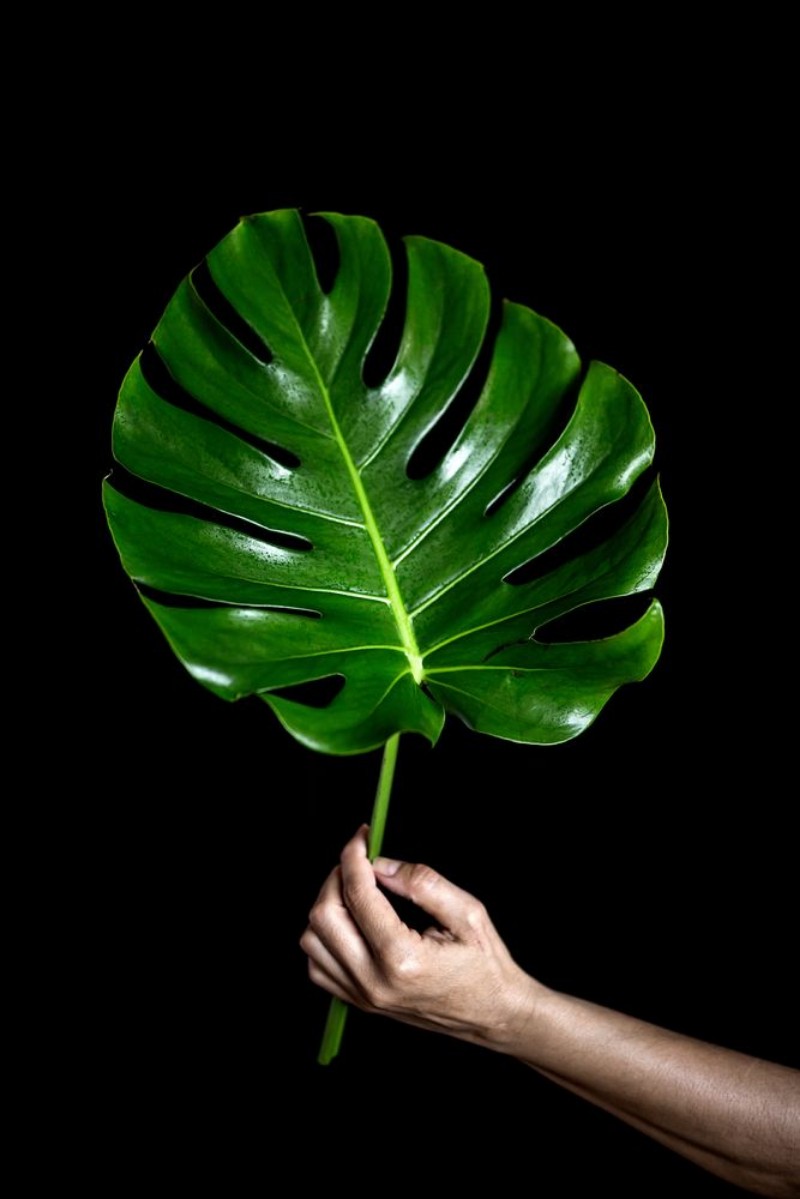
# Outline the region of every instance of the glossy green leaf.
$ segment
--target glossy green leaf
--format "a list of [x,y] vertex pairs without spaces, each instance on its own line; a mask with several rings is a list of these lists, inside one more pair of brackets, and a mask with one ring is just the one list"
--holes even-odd
[[[153,506],[126,495],[115,474],[106,486],[106,511],[124,565],[179,657],[196,679],[225,699],[259,694],[298,740],[321,751],[349,754],[375,748],[396,732],[415,731],[436,742],[448,710],[482,732],[531,744],[563,741],[585,729],[620,684],[645,677],[659,656],[663,633],[661,609],[655,600],[634,626],[600,641],[554,644],[536,638],[546,624],[581,605],[652,588],[666,545],[666,514],[657,484],[602,544],[562,555],[526,582],[514,582],[515,570],[546,553],[604,507],[621,499],[652,460],[655,439],[646,409],[635,389],[611,368],[594,362],[583,376],[574,346],[555,326],[523,306],[507,302],[482,394],[439,466],[421,480],[408,475],[409,458],[468,378],[485,335],[490,293],[481,265],[453,249],[423,238],[407,239],[409,282],[404,332],[394,366],[380,387],[365,386],[362,366],[384,315],[391,284],[390,256],[377,225],[366,218],[325,215],[338,239],[340,262],[331,291],[321,291],[300,216],[290,209],[246,218],[207,256],[213,283],[265,346],[258,354],[211,312],[190,276],[178,289],[152,337],[155,350],[189,404],[149,382],[139,358],[122,386],[114,424],[114,455],[125,470],[155,486]],[[275,691],[331,677],[343,683],[334,700],[320,708]],[[562,433],[552,433],[563,403],[574,405]]]

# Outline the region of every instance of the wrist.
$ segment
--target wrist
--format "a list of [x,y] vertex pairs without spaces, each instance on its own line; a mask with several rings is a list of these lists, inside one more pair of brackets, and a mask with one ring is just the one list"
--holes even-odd
[[554,993],[520,969],[503,990],[497,1014],[481,1039],[483,1044],[494,1051],[514,1056],[525,1056],[530,1046],[542,1007]]

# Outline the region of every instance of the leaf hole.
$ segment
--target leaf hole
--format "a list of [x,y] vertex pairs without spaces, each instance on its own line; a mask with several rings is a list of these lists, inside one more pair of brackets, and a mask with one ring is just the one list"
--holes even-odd
[[484,512],[484,517],[491,517],[501,506],[504,501],[516,488],[520,479],[516,477],[509,482],[487,506]]
[[164,607],[189,610],[202,609],[244,609],[255,612],[271,612],[282,613],[315,620],[321,618],[321,612],[309,609],[268,605],[256,605],[218,601],[190,595],[167,592],[138,581],[135,586],[142,596]]
[[616,635],[638,621],[650,607],[651,593],[639,592],[635,594],[596,601],[562,615],[536,630],[535,639],[538,643],[549,644],[602,640]]
[[314,215],[304,218],[304,229],[310,249],[318,284],[323,294],[328,295],[334,287],[340,264],[340,254],[338,242],[333,226],[322,217]]
[[635,482],[627,494],[617,501],[606,506],[590,516],[576,529],[569,533],[553,546],[537,556],[515,568],[503,577],[503,581],[514,586],[520,586],[534,582],[546,576],[565,564],[599,547],[612,538],[633,515],[644,499],[652,483],[654,468],[649,468]]
[[270,349],[260,336],[244,319],[224,295],[214,280],[205,259],[191,272],[191,283],[205,306],[222,326],[255,358],[267,366],[272,361],[273,355]]
[[415,480],[425,479],[439,466],[462,432],[482,393],[490,370],[495,343],[503,318],[503,305],[494,301],[491,306],[489,320],[482,344],[473,366],[454,397],[440,417],[429,427],[413,450],[407,464],[406,471],[409,478]]
[[574,413],[579,393],[587,371],[583,368],[577,379],[573,381],[560,398],[536,446],[523,462],[513,479],[501,490],[487,506],[484,512],[486,518],[491,517],[509,500],[547,451],[542,447],[552,447],[561,437]]
[[366,355],[362,370],[362,378],[366,388],[376,388],[382,385],[394,366],[398,356],[405,326],[409,276],[407,256],[392,254],[392,285],[385,313]]
[[300,464],[300,460],[293,452],[245,431],[207,407],[188,392],[175,380],[154,344],[150,341],[145,347],[140,357],[140,368],[147,384],[165,401],[189,414],[212,423],[233,435],[287,469],[296,469]]
[[345,678],[338,674],[272,689],[264,694],[274,696],[317,709],[327,708],[334,701],[345,685]]
[[300,552],[308,552],[314,547],[308,539],[286,531],[270,529],[245,519],[224,512],[137,476],[121,466],[116,466],[109,479],[110,485],[121,495],[152,510],[187,516],[228,529],[277,548]]

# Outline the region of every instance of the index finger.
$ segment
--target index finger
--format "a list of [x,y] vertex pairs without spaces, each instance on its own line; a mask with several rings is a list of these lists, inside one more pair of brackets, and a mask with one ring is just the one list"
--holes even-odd
[[341,880],[343,896],[348,909],[370,947],[379,955],[409,931],[378,887],[373,869],[367,857],[367,826],[363,825],[347,844],[341,854]]

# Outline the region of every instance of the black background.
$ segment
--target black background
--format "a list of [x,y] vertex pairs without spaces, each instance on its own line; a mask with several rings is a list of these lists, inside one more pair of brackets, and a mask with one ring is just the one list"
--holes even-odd
[[[783,801],[788,721],[774,688],[775,659],[786,654],[773,605],[780,582],[768,549],[781,515],[775,482],[789,457],[781,430],[787,366],[767,277],[781,262],[781,230],[767,181],[755,207],[740,196],[742,131],[737,120],[659,118],[632,125],[626,106],[576,125],[538,107],[508,132],[498,102],[491,123],[472,125],[455,102],[424,125],[400,119],[379,143],[362,126],[373,99],[368,95],[312,127],[300,115],[268,121],[264,142],[226,143],[211,113],[186,115],[175,101],[152,126],[121,129],[112,154],[99,137],[91,145],[105,166],[83,209],[93,291],[101,298],[90,321],[91,491],[97,573],[87,635],[95,649],[91,732],[97,801],[86,813],[85,925],[88,951],[87,1019],[100,1050],[94,1070],[105,1145],[126,1173],[237,1184],[287,1165],[299,1185],[323,1171],[415,1178],[427,1145],[426,1185],[467,1186],[486,1168],[503,1194],[520,1175],[543,1195],[582,1194],[607,1184],[618,1194],[724,1194],[731,1189],[510,1060],[377,1018],[351,1016],[341,1058],[326,1071],[314,1063],[327,1002],[308,982],[298,942],[309,906],[344,841],[369,813],[380,757],[320,757],[295,744],[257,699],[229,706],[197,686],[177,663],[121,570],[99,509],[100,482],[111,463],[110,430],[117,388],[181,278],[243,213],[287,206],[365,214],[378,220],[396,254],[405,233],[439,238],[483,262],[494,294],[526,303],[562,326],[586,362],[597,357],[624,373],[643,394],[652,415],[673,540],[659,586],[668,624],[664,655],[648,681],[619,691],[588,733],[566,746],[538,749],[482,738],[450,719],[437,749],[404,737],[385,847],[394,856],[428,862],[483,899],[517,959],[545,983],[697,1036],[787,1062],[797,997],[790,956],[793,854]],[[746,169],[769,157],[750,139]]]

